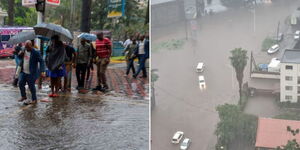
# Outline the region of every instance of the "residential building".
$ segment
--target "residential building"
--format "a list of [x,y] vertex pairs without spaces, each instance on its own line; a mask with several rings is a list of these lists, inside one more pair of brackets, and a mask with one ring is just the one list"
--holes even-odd
[[298,50],[285,50],[281,60],[280,71],[280,102],[288,102],[295,103],[299,101],[300,99],[300,51]]
[[299,144],[300,138],[300,134],[296,134],[294,137],[291,132],[287,131],[287,127],[289,126],[292,130],[295,130],[300,128],[300,121],[288,120],[277,119],[267,118],[260,118],[259,117],[256,137],[255,150],[275,150],[278,146],[282,146],[286,145],[289,140],[291,140],[295,139]]

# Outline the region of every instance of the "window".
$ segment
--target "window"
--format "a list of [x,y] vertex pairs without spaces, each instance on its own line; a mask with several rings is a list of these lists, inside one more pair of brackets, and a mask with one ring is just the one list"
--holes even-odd
[[300,86],[298,86],[297,91],[299,95],[300,93]]
[[286,70],[293,70],[293,66],[289,65],[287,65],[285,66]]
[[293,89],[293,87],[291,86],[287,86],[284,88],[288,91],[292,91]]
[[300,77],[298,77],[298,84],[300,84]]
[[286,95],[285,98],[287,100],[292,100],[292,96],[288,95]]
[[299,102],[300,101],[300,97],[299,95],[297,101]]
[[[292,81],[293,79],[293,77],[291,76],[286,76],[285,79],[287,81]],[[299,83],[299,79],[300,79],[298,76],[298,81]]]

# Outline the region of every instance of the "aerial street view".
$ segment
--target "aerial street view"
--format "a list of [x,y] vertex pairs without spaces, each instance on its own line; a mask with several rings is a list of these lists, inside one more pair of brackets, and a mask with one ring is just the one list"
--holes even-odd
[[0,0],[0,103],[0,150],[120,150],[149,150],[149,144],[149,53],[150,49],[149,24],[149,0],[143,0],[48,0]]
[[295,0],[157,0],[151,0],[151,9],[152,63],[151,67],[152,71],[151,90],[151,149],[158,150],[190,149],[195,150],[232,150],[299,149],[300,137],[299,133],[300,123],[300,10],[300,1]]

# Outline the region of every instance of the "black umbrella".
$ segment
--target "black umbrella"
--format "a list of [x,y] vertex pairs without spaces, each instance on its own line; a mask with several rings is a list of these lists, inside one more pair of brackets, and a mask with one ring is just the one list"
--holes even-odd
[[34,26],[35,33],[36,35],[40,35],[45,37],[50,38],[54,35],[58,35],[60,38],[60,40],[64,41],[69,42],[73,40],[73,37],[70,31],[67,29],[59,25],[48,23],[41,23]]
[[34,32],[32,31],[28,32],[20,32],[9,39],[8,44],[12,45],[15,44],[22,43],[28,40],[32,40],[36,38],[36,36]]

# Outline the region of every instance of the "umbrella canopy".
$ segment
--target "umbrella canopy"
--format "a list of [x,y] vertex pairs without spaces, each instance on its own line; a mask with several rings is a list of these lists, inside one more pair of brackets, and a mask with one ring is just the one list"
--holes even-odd
[[78,35],[78,38],[82,38],[90,41],[96,41],[97,38],[96,35],[88,33],[80,33],[82,34]]
[[10,45],[26,42],[28,40],[32,40],[36,38],[36,36],[34,32],[33,31],[31,32],[20,32],[9,39],[8,44],[12,44]]
[[35,33],[36,35],[40,35],[45,37],[50,38],[54,35],[58,35],[62,41],[71,42],[73,39],[73,37],[70,31],[67,29],[59,25],[48,23],[41,23],[34,26]]

